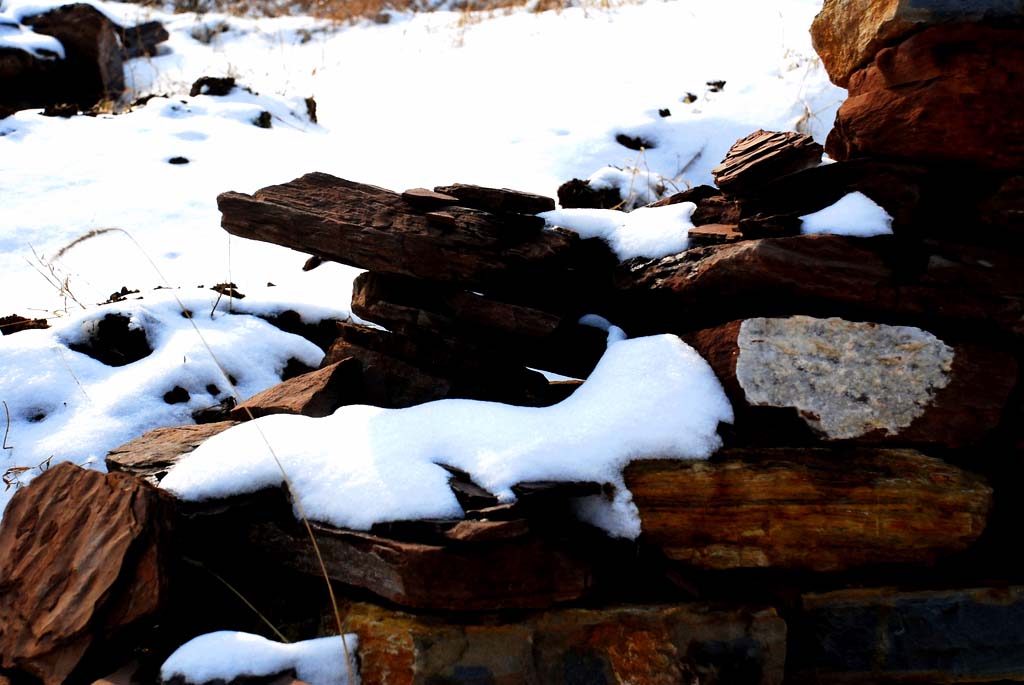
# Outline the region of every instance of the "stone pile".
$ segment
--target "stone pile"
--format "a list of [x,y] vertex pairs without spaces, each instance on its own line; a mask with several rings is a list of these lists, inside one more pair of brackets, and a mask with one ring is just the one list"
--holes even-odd
[[[608,496],[608,483],[520,482],[514,502],[503,502],[453,468],[449,485],[466,513],[463,519],[398,521],[355,532],[312,521],[327,573],[336,585],[344,629],[359,634],[362,683],[611,683],[994,682],[1024,679],[1024,569],[1017,552],[1024,456],[1020,367],[1024,330],[1024,254],[1017,239],[1023,207],[1011,158],[1019,152],[1017,105],[971,109],[985,137],[948,149],[919,123],[919,101],[941,122],[948,92],[970,95],[960,77],[891,80],[916,65],[969,65],[1018,43],[1020,12],[1003,3],[967,3],[950,15],[949,3],[876,3],[887,19],[858,3],[830,0],[814,25],[815,43],[834,79],[852,89],[826,148],[837,162],[821,165],[822,148],[803,135],[758,131],[737,142],[714,174],[719,188],[700,187],[664,201],[696,203],[690,250],[661,259],[618,262],[603,244],[545,224],[536,214],[554,207],[554,200],[516,191],[456,185],[398,193],[317,173],[249,194],[220,195],[223,228],[237,236],[266,240],[368,270],[356,280],[351,308],[368,324],[340,322],[322,366],[230,408],[219,422],[158,429],[108,454],[109,476],[56,466],[16,495],[0,528],[0,681],[86,682],[129,661],[125,637],[135,635],[140,683],[169,649],[204,629],[267,630],[226,587],[244,596],[291,638],[335,631],[323,593],[320,564],[282,489],[194,505],[175,501],[150,487],[200,442],[240,422],[276,412],[323,416],[348,403],[403,407],[440,398],[465,397],[545,407],[569,395],[590,372],[605,347],[605,331],[579,324],[584,314],[600,314],[633,336],[674,332],[699,351],[714,370],[736,410],[734,424],[720,427],[726,446],[706,461],[634,460],[623,473],[643,523],[637,541],[614,540],[576,520],[571,510],[578,498]],[[870,238],[800,234],[800,219],[856,190],[892,215],[894,234]],[[106,564],[61,565],[54,549],[79,560],[83,539]],[[22,559],[46,559],[48,574],[41,586]],[[70,532],[66,510],[48,501],[76,503],[81,512]],[[55,601],[75,604],[75,611],[38,612]],[[971,81],[991,97],[994,73]],[[557,372],[570,379],[552,382],[534,369]]]

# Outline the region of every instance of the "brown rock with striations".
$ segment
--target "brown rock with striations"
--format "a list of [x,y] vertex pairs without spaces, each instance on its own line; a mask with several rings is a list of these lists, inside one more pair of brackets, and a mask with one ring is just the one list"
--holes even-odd
[[776,685],[782,682],[786,648],[786,624],[772,608],[713,606],[699,604],[631,605],[600,609],[563,609],[523,617],[513,622],[447,622],[431,616],[415,616],[367,604],[352,604],[345,618],[345,630],[357,633],[360,641],[361,680],[366,685],[408,685],[434,682],[539,684],[544,683],[642,683],[646,685],[672,685],[695,682],[711,685]]
[[987,22],[1004,26],[1021,23],[1024,18],[1024,6],[1017,0],[959,0],[955,3],[944,0],[874,0],[868,3],[857,0],[827,0],[811,25],[812,43],[834,84],[846,88],[851,74],[871,61],[881,49],[897,43],[908,36],[928,27],[949,23],[970,23]]
[[763,185],[783,176],[821,164],[822,146],[809,135],[759,130],[735,142],[721,163],[711,171],[717,185],[728,195],[741,196],[759,190]]
[[952,25],[926,29],[896,46],[882,50],[871,64],[853,74],[849,81],[849,96],[840,108],[826,144],[827,153],[838,161],[863,157],[894,158],[929,163],[945,162],[966,163],[980,169],[1014,171],[1024,166],[1024,92],[1018,85],[1024,76],[1024,31],[973,25]]
[[982,478],[912,450],[880,449],[763,448],[756,450],[733,448],[720,451],[711,461],[635,461],[625,468],[625,480],[642,519],[642,540],[660,546],[668,557],[702,569],[775,568],[836,571],[872,564],[929,563],[970,546],[984,531],[992,499],[992,490]]
[[171,530],[172,498],[140,480],[124,474],[104,474],[63,463],[49,469],[13,497],[0,524],[0,648],[0,668],[19,670],[49,685],[57,685],[86,674],[77,672],[83,660],[113,646],[126,629],[142,625],[160,614],[166,600],[168,577],[167,547]]
[[975,443],[999,425],[1018,375],[1014,358],[1003,352],[967,344],[949,345],[929,332],[910,327],[796,316],[787,318],[753,318],[688,335],[687,340],[712,365],[737,411],[736,430],[759,443],[774,441],[776,445],[793,437],[780,430],[778,412],[761,410],[789,409],[818,439],[934,445],[956,448]]
[[270,388],[250,398],[232,409],[230,414],[233,420],[241,421],[273,414],[296,414],[313,417],[322,417],[330,415],[341,406],[362,402],[364,396],[363,387],[362,366],[358,359],[349,357],[314,371],[297,376]]
[[534,214],[555,209],[555,201],[548,197],[516,190],[491,188],[468,184],[454,184],[449,186],[439,186],[434,189],[435,193],[456,197],[463,206],[494,213],[501,213],[506,212],[528,214]]
[[109,472],[122,472],[144,479],[157,484],[181,458],[195,449],[207,439],[237,424],[234,420],[213,423],[167,427],[155,429],[109,452],[105,459]]
[[655,332],[691,332],[750,317],[801,314],[921,326],[938,335],[968,331],[973,335],[1024,336],[1024,282],[1017,276],[1024,271],[1024,259],[1012,253],[959,245],[925,242],[913,252],[904,251],[897,242],[887,237],[865,239],[831,235],[806,235],[793,237],[742,241],[736,244],[699,248],[659,260],[633,261],[622,264],[616,277],[617,299],[611,318],[633,336]]

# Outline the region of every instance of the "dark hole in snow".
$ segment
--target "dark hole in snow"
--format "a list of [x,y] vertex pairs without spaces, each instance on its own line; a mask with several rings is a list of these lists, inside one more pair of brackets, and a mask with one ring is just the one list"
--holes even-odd
[[103,319],[92,322],[88,339],[83,343],[69,344],[70,349],[88,356],[109,366],[123,366],[147,357],[153,351],[149,343],[144,330],[140,328],[130,328],[130,318],[122,314],[107,314]]
[[210,395],[215,396],[219,395],[220,391],[218,387],[211,383],[206,386],[206,390]]
[[251,121],[255,126],[266,129],[272,128],[271,114],[267,111],[261,111],[259,115]]
[[168,159],[168,163],[174,165],[182,165],[187,164],[191,161],[184,157],[180,156],[176,156]]
[[235,376],[231,374],[228,374],[227,378],[228,378],[230,384],[233,386],[237,387],[238,383],[238,382]]
[[616,134],[615,140],[620,144],[629,149],[639,151],[643,149],[653,149],[657,146],[651,141],[638,136],[630,136],[623,133]]
[[190,399],[190,395],[187,390],[179,386],[175,386],[174,388],[163,395],[163,400],[168,404],[174,404],[188,402]]
[[40,410],[35,412],[28,417],[28,421],[32,423],[38,423],[42,421],[47,417],[46,413]]
[[308,366],[296,358],[290,358],[281,373],[282,382],[290,379],[315,370],[315,368]]

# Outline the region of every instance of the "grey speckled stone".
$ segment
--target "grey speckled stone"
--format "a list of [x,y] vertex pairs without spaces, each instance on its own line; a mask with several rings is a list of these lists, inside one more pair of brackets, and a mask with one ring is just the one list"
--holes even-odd
[[954,350],[930,333],[913,327],[851,322],[836,318],[820,319],[802,316],[787,318],[752,318],[741,323],[738,339],[739,353],[736,364],[736,376],[748,402],[753,405],[796,408],[810,427],[829,439],[852,439],[879,429],[894,435],[926,411],[936,392],[949,384]]

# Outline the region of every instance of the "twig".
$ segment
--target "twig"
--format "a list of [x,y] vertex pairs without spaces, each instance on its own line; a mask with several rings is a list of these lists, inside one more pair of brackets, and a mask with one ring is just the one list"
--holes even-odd
[[3,405],[5,410],[6,418],[6,424],[4,436],[3,441],[3,449],[8,450],[12,450],[13,446],[7,446],[7,440],[9,433],[11,422],[9,409],[6,401],[3,401]]
[[201,562],[187,557],[182,557],[182,560],[189,564],[206,571],[219,581],[244,603],[248,608],[252,610],[263,623],[267,625],[280,640],[285,643],[291,643],[266,616],[261,612],[230,583],[225,579],[210,568]]

